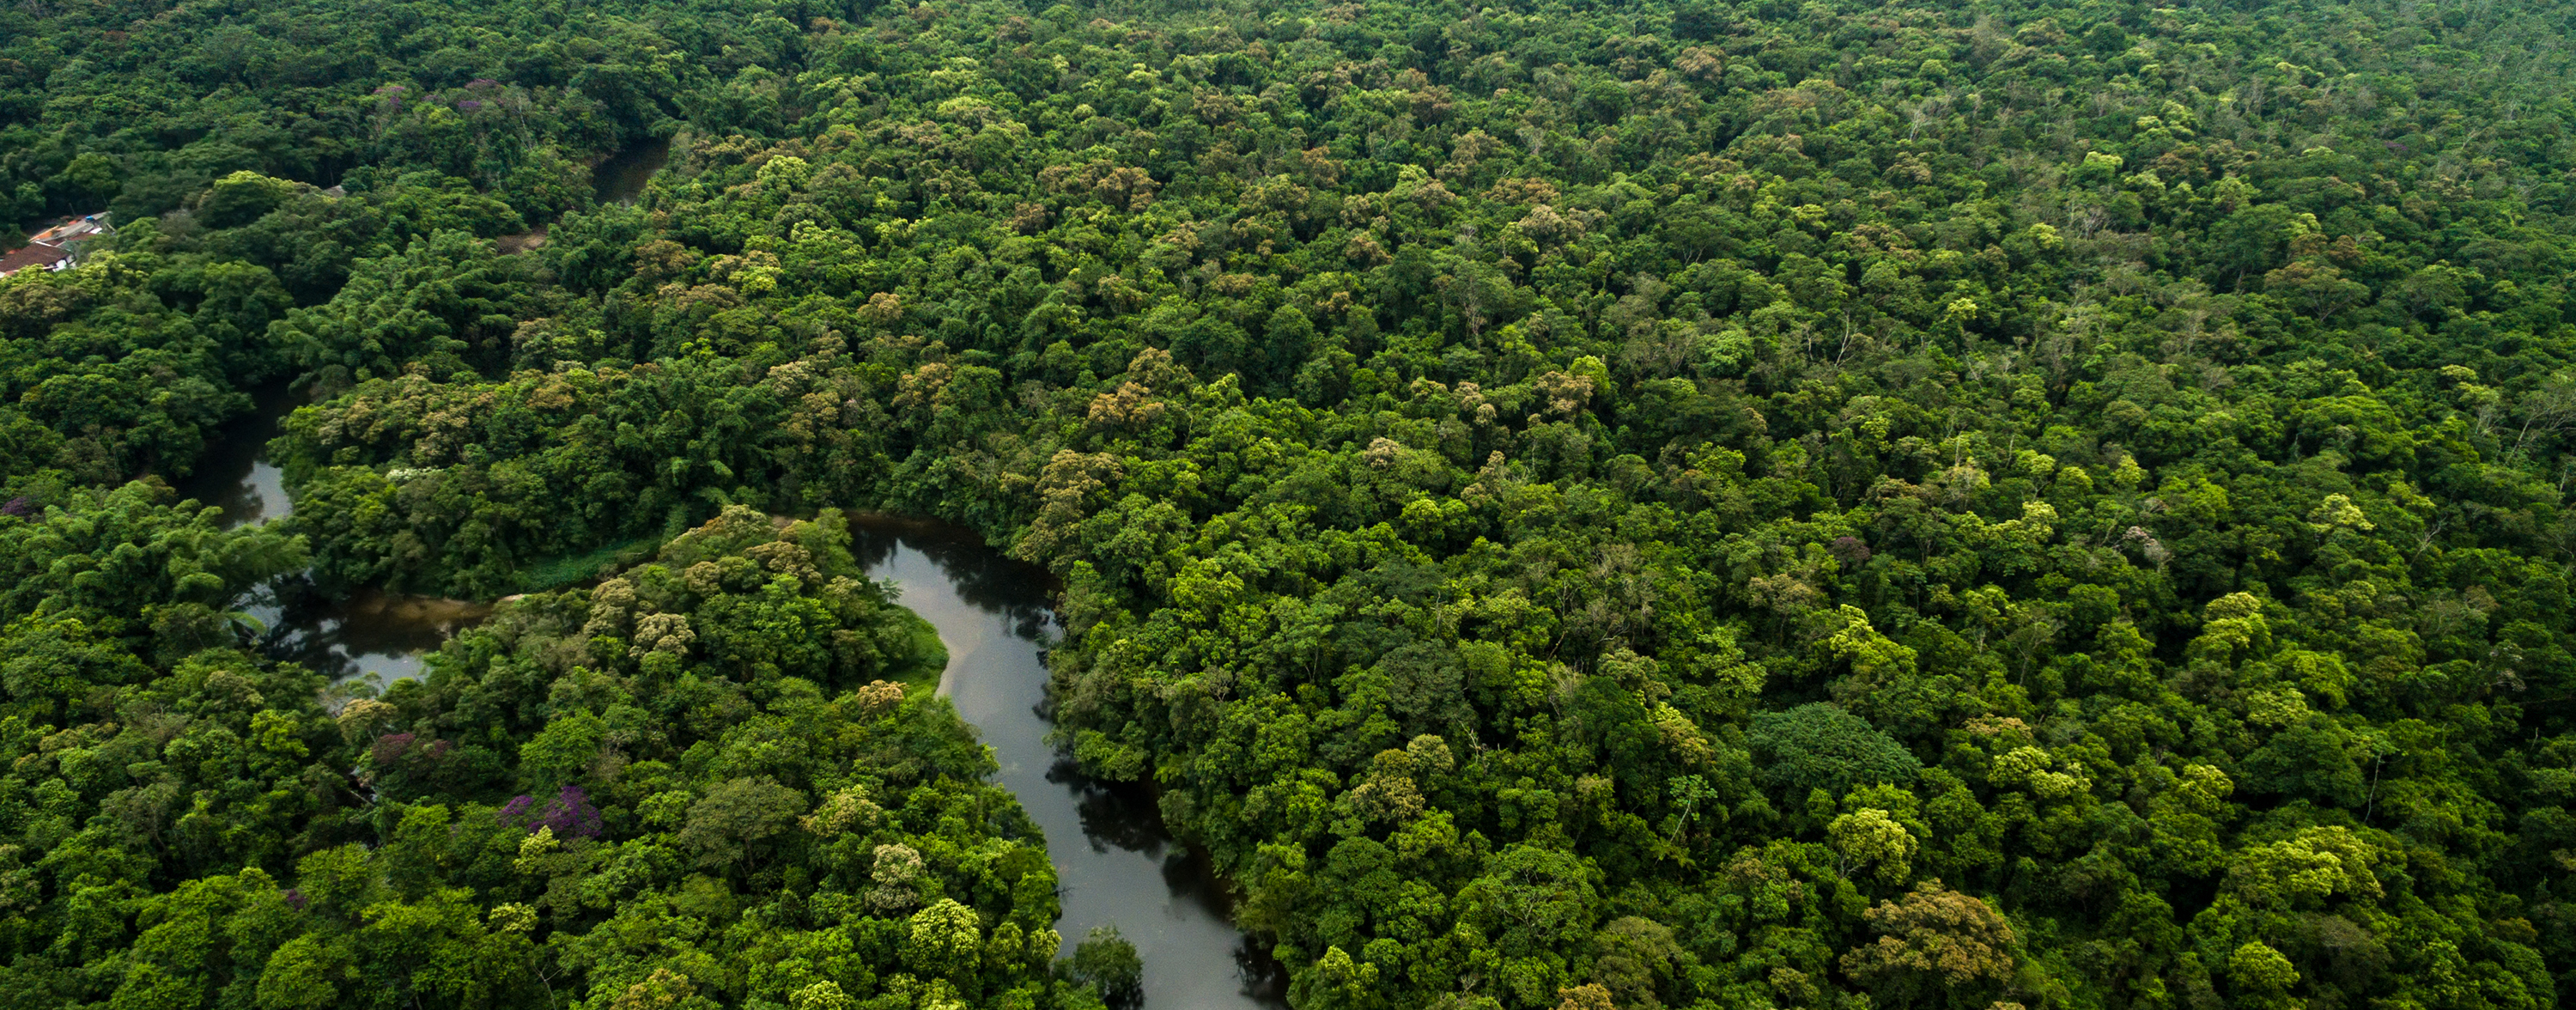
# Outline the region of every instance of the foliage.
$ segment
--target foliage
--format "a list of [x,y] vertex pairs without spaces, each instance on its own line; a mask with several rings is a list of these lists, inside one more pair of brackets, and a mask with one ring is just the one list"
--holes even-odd
[[982,1006],[1099,1007],[1092,991],[1054,978],[1056,886],[1037,831],[990,776],[991,759],[943,700],[882,690],[920,665],[912,620],[858,574],[836,514],[782,527],[748,511],[732,510],[594,588],[519,599],[438,652],[426,679],[397,681],[380,699],[217,640],[177,660],[163,658],[185,637],[172,608],[208,608],[298,561],[302,544],[265,525],[218,532],[207,514],[151,505],[143,484],[0,525],[29,573],[11,598],[0,795],[9,797],[0,991],[9,1005],[340,1006],[837,1005],[929,990]]
[[[361,716],[381,812],[354,829],[338,793],[291,792],[227,838],[345,930],[257,933],[285,958],[239,1000],[326,1004],[364,964],[437,999],[514,983],[398,960],[358,916],[396,892],[413,933],[473,951],[531,934],[596,1004],[942,1002],[1066,999],[1031,948],[1051,905],[941,885],[961,845],[1035,853],[936,704],[857,690],[913,641],[871,589],[801,576],[760,514],[823,515],[789,538],[829,575],[832,506],[893,509],[966,523],[1062,579],[1054,713],[1071,754],[1096,776],[1154,784],[1171,827],[1210,854],[1306,1007],[2548,1008],[2576,985],[2576,733],[2568,592],[2576,389],[2565,5],[2211,4],[1147,5],[942,3],[524,17],[508,4],[327,37],[268,30],[293,14],[11,10],[1,104],[0,153],[26,215],[104,200],[146,214],[78,271],[5,281],[7,490],[56,524],[158,501],[124,479],[180,471],[249,382],[286,377],[317,396],[275,444],[320,583],[494,597],[555,580],[554,561],[691,531],[634,574],[519,602]],[[51,919],[24,932],[30,979],[152,956],[114,910],[186,896],[249,930],[276,909],[242,865],[143,846],[139,874],[66,877],[50,846],[77,832],[161,831],[151,761],[60,757],[141,732],[124,694],[213,667],[117,599],[97,618],[13,603],[24,726],[116,725],[101,738],[22,735],[34,771],[6,806]],[[433,814],[498,838],[501,804],[596,806],[602,828],[412,864],[342,847]],[[283,708],[216,750],[331,782],[356,745]],[[103,95],[181,93],[210,66],[239,68],[225,125],[117,132]],[[629,209],[580,198],[579,163],[643,135],[671,137],[673,162]],[[842,930],[860,975],[768,976],[766,937]],[[804,821],[914,799],[965,812],[822,847]],[[164,600],[214,609],[249,585],[178,574]],[[248,691],[295,705],[311,686],[237,656]],[[250,142],[301,117],[346,127],[308,145]],[[887,754],[861,792],[848,758]],[[498,930],[499,894],[533,925]]]

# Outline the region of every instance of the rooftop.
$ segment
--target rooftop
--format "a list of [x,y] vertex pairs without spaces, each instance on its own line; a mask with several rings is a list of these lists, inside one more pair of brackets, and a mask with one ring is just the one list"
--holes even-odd
[[74,255],[73,245],[96,235],[112,233],[105,212],[99,212],[60,222],[28,237],[26,245],[0,255],[0,277],[6,277],[26,268],[40,266],[55,270],[65,269]]

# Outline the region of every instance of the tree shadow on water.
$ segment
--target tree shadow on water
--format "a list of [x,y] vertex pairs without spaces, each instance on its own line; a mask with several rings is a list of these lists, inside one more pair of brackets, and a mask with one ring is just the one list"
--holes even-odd
[[933,521],[872,514],[851,514],[852,552],[863,568],[874,569],[886,563],[900,547],[920,551],[948,580],[960,599],[982,612],[1003,617],[1017,638],[1045,645],[1053,640],[1054,623],[1051,597],[1057,587],[1053,575],[1040,567],[1008,558],[986,544],[980,535],[966,528]]
[[1285,964],[1275,957],[1272,946],[1264,944],[1251,935],[1245,934],[1241,938],[1233,955],[1243,984],[1241,991],[1243,995],[1262,1004],[1283,1007],[1287,1006],[1288,976]]
[[1076,795],[1076,809],[1086,838],[1096,852],[1107,852],[1111,847],[1159,858],[1174,845],[1149,794],[1141,785],[1102,782],[1083,773],[1071,755],[1059,754],[1046,773],[1046,781],[1065,787]]

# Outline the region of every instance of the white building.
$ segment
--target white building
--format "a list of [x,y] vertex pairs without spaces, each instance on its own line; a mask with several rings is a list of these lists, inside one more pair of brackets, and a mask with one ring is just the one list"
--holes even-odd
[[68,269],[76,262],[79,244],[96,237],[112,233],[106,212],[100,212],[62,222],[28,237],[25,246],[0,255],[0,278],[33,267],[56,271]]

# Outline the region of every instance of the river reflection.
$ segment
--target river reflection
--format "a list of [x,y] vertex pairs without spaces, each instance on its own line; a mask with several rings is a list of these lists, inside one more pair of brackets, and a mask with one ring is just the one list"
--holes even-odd
[[[258,622],[254,643],[272,658],[297,662],[339,680],[374,679],[384,682],[421,675],[424,657],[460,629],[488,615],[490,606],[462,601],[391,595],[367,589],[341,598],[323,594],[300,572],[259,588],[242,609]],[[176,486],[179,496],[221,509],[220,527],[228,529],[290,516],[293,508],[283,489],[281,472],[267,459],[267,445],[279,432],[279,421],[301,401],[281,386],[254,391],[255,411],[218,429],[194,472]]]
[[667,163],[671,145],[670,138],[652,138],[616,152],[593,168],[593,177],[598,203],[631,205],[637,202],[652,176]]
[[[1066,954],[1095,926],[1116,925],[1143,960],[1143,1005],[1152,1010],[1284,1007],[1284,974],[1264,948],[1231,927],[1228,898],[1203,857],[1172,839],[1145,789],[1093,781],[1050,745],[1043,649],[1057,633],[1046,572],[1008,560],[961,530],[881,516],[852,516],[854,548],[872,576],[893,581],[901,590],[900,602],[932,622],[951,654],[939,688],[996,752],[1000,779],[1042,829],[1061,884]],[[490,605],[363,592],[341,598],[323,593],[300,573],[262,587],[245,609],[263,624],[257,643],[274,658],[297,661],[341,680],[391,680],[420,675],[423,656],[490,612]],[[285,517],[292,510],[264,449],[292,402],[282,391],[261,397],[259,411],[224,428],[180,495],[223,509],[224,528]]]
[[286,516],[292,509],[283,489],[281,471],[267,460],[267,445],[280,432],[280,420],[296,406],[297,399],[283,384],[253,389],[254,408],[251,414],[217,428],[192,474],[175,486],[180,495],[225,510],[221,525],[226,529]]
[[296,661],[337,681],[372,679],[380,683],[422,675],[425,657],[457,632],[489,616],[492,605],[459,600],[393,595],[366,589],[346,597],[331,597],[317,591],[305,578],[295,575],[270,588],[271,606],[280,619],[260,637],[263,650],[275,659]]
[[1203,858],[1171,839],[1145,790],[1093,781],[1045,740],[1049,729],[1042,650],[1056,632],[1045,572],[1006,559],[970,535],[929,524],[875,516],[853,516],[854,547],[873,577],[892,580],[902,591],[900,602],[934,624],[951,654],[939,688],[995,751],[1001,780],[1044,831],[1062,891],[1063,916],[1057,927],[1071,947],[1096,926],[1114,925],[1135,945],[1144,965],[1144,1006],[1159,1009],[1285,1006],[1281,973],[1264,948],[1232,928],[1226,895]]

